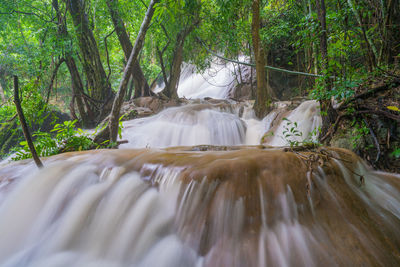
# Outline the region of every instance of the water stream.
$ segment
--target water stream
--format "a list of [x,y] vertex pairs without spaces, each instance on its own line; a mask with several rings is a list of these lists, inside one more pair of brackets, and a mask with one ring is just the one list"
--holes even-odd
[[[185,106],[169,108],[154,116],[125,122],[122,137],[130,142],[117,150],[107,150],[67,153],[44,159],[45,168],[38,170],[31,160],[0,164],[0,266],[158,266],[162,267],[223,266],[400,266],[400,175],[372,171],[354,154],[346,150],[321,148],[316,152],[287,152],[278,146],[287,145],[289,140],[300,142],[308,138],[316,138],[313,134],[321,122],[317,102],[305,101],[291,112],[287,107],[291,103],[280,103],[277,108],[262,120],[255,119],[249,102],[238,103],[226,100],[217,103],[199,99]],[[289,122],[296,122],[300,136],[284,137]],[[262,149],[258,147],[261,142],[272,147]]]

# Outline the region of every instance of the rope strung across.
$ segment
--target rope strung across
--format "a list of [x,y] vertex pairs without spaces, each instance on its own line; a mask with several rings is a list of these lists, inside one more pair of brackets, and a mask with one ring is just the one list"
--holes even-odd
[[[268,69],[286,73],[300,75],[314,77],[324,77],[323,75],[307,73],[303,72],[287,70],[286,69],[278,68],[266,65],[265,68]],[[226,61],[227,61],[248,66],[252,67],[256,67],[256,65],[254,64],[243,62],[227,58],[219,55],[215,52],[211,50],[198,38],[198,40],[204,47],[208,52],[217,57]]]

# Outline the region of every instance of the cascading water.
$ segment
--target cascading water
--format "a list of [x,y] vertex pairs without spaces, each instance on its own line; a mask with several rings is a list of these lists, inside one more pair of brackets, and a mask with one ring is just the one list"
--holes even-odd
[[[317,130],[321,123],[319,112],[318,102],[310,100],[304,102],[290,113],[283,108],[276,109],[262,120],[257,120],[248,103],[232,103],[212,104],[208,103],[196,104],[191,104],[179,107],[169,108],[154,116],[128,121],[123,124],[122,139],[129,140],[127,144],[121,145],[121,148],[132,148],[155,147],[161,148],[171,146],[216,145],[259,145],[262,137],[266,132],[268,136],[264,141],[264,145],[275,146],[289,145],[288,141],[299,141],[317,138]],[[300,136],[285,137],[287,121],[282,121],[281,113],[286,114],[289,122],[297,122],[298,126],[296,130],[302,132]]]
[[[154,116],[125,122],[121,139],[128,140],[128,144],[123,144],[121,148],[165,147],[172,146],[215,145],[259,145],[264,134],[268,132],[269,137],[264,140],[263,145],[278,146],[288,145],[290,141],[300,141],[308,139],[316,140],[317,134],[311,137],[311,133],[316,132],[321,123],[319,112],[318,101],[306,101],[290,113],[285,108],[279,107],[280,103],[277,103],[278,108],[261,121],[256,118],[249,102],[241,102],[241,103],[222,101],[218,104],[212,104],[205,100],[180,107],[169,108]],[[236,81],[233,75],[236,69],[233,63],[219,64],[214,62],[209,69],[202,74],[195,72],[195,67],[189,64],[184,64],[177,93],[180,97],[193,98],[226,98],[228,94],[228,85]],[[286,121],[282,121],[283,116],[277,116],[286,111],[287,120],[298,123],[297,131],[301,132],[301,136],[295,136],[285,137]],[[155,90],[160,92],[162,86]],[[243,56],[240,61],[246,61]]]
[[[38,170],[30,163],[13,164],[0,169],[3,199],[0,208],[0,266],[242,266],[311,266],[332,265],[397,266],[400,262],[400,235],[397,230],[400,223],[400,176],[374,172],[365,167],[353,154],[340,150],[322,150],[316,154],[310,153],[296,154],[279,150],[264,150],[249,148],[236,151],[213,152],[125,150],[62,154],[45,160],[45,169]],[[321,164],[317,161],[312,172],[305,160],[317,156],[331,155]]]
[[203,144],[216,145],[236,145],[243,144],[245,139],[246,129],[245,123],[235,114],[232,113],[232,109],[228,106],[205,104],[191,104],[180,107],[169,108],[158,114],[151,117],[134,120],[124,123],[124,127],[122,133],[123,138],[130,142],[120,148],[147,147],[190,146]]
[[[225,99],[228,94],[228,87],[235,82],[235,77],[231,74],[236,71],[234,63],[224,63],[212,62],[210,67],[203,73],[196,72],[196,67],[190,64],[183,63],[182,70],[179,82],[179,87],[177,92],[179,97],[190,99],[196,99],[209,97],[217,99]],[[155,89],[154,92],[160,92],[166,84],[163,83]],[[244,60],[243,56],[240,60]]]
[[[284,102],[262,120],[256,119],[249,102],[237,103],[225,100],[218,103],[202,100],[184,106],[169,108],[154,116],[125,122],[122,137],[130,141],[122,149],[67,153],[44,159],[45,168],[38,170],[31,160],[0,165],[0,266],[147,266],[173,267],[180,266],[318,266],[329,265],[352,266],[400,266],[400,176],[372,171],[354,154],[343,150],[321,148],[313,152],[286,152],[281,148],[264,148],[242,146],[263,144],[279,146],[309,138],[311,133],[321,124],[316,101],[306,101],[290,112]],[[301,136],[284,136],[290,122],[296,122]],[[168,148],[172,146],[192,146],[197,145],[221,145],[225,147],[188,147]],[[197,94],[207,95],[206,90]],[[224,151],[201,151],[209,149]]]

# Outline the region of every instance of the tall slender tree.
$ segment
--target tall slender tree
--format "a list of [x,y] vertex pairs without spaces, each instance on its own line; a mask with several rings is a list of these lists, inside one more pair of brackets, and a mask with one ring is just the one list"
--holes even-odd
[[[320,41],[321,63],[321,68],[324,74],[324,77],[322,82],[325,87],[325,90],[329,91],[332,89],[331,76],[328,64],[328,37],[326,21],[326,11],[325,0],[316,0],[317,11],[320,24]],[[321,136],[325,136],[329,128],[336,120],[337,114],[332,105],[331,99],[322,99],[320,102],[320,107],[322,115],[322,122]]]
[[254,109],[257,116],[261,118],[261,117],[265,116],[269,109],[271,102],[271,97],[268,93],[266,78],[265,61],[265,53],[264,48],[261,42],[260,33],[260,26],[261,22],[260,15],[260,0],[253,0],[252,9],[252,38],[253,48],[256,64],[256,78],[257,82],[256,99],[254,106]]
[[[177,8],[182,9],[177,11],[176,12],[179,17],[178,11],[183,11],[185,15],[181,17],[175,22],[174,26],[180,28],[175,37],[175,41],[169,68],[170,72],[169,73],[168,82],[166,83],[164,91],[167,96],[173,98],[178,98],[177,89],[179,85],[179,81],[181,73],[181,66],[183,62],[184,58],[184,48],[185,42],[187,38],[200,23],[201,1],[197,0],[193,0],[186,3],[183,7],[180,4],[176,5]],[[165,71],[164,66],[162,66],[164,75],[165,75]],[[164,77],[164,80],[167,80],[167,77]],[[162,58],[160,58],[161,64],[162,62]]]
[[140,30],[129,58],[124,71],[123,77],[120,83],[118,91],[113,103],[109,121],[109,133],[111,142],[116,142],[118,134],[118,127],[119,121],[120,111],[126,92],[129,80],[130,75],[137,61],[139,53],[143,47],[147,30],[148,30],[150,23],[154,13],[154,5],[160,1],[158,0],[151,0],[141,26]]
[[[117,6],[119,0],[107,0],[106,3],[109,10],[114,27],[125,56],[125,60],[128,61],[128,60],[133,48],[133,46],[131,42]],[[132,69],[132,78],[134,83],[135,91],[135,96],[150,96],[151,92],[147,81],[144,75],[140,65],[138,61],[136,61]]]
[[[70,74],[71,79],[72,93],[73,97],[70,106],[71,113],[76,117],[75,112],[75,102],[76,102],[79,113],[81,120],[82,125],[86,127],[91,127],[95,126],[95,116],[88,102],[84,100],[84,89],[80,74],[75,62],[71,48],[63,47],[63,52],[66,64]],[[66,18],[60,10],[59,4],[58,0],[52,0],[52,6],[56,13],[57,33],[58,37],[66,43],[68,39],[68,32],[66,22]]]
[[98,122],[106,116],[108,115],[112,105],[113,93],[109,82],[100,58],[100,55],[97,44],[92,31],[90,27],[88,18],[85,12],[85,0],[65,0],[74,24],[82,59],[82,63],[85,74],[88,87],[88,92],[91,99],[97,115],[96,120]]

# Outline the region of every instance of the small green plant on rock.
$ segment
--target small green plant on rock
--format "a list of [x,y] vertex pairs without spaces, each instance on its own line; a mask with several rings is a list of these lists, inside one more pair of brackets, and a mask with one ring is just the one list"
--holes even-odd
[[302,132],[299,131],[297,122],[293,122],[286,118],[281,119],[286,122],[286,125],[283,126],[284,129],[283,134],[284,139],[288,144],[291,147],[300,146],[301,142],[296,140],[295,139],[302,136]]
[[298,124],[297,122],[293,122],[286,118],[281,119],[287,123],[283,126],[284,130],[283,133],[283,137],[286,142],[291,148],[296,147],[317,147],[322,145],[318,142],[318,136],[320,132],[320,127],[316,128],[304,139],[300,141],[296,140],[298,137],[302,137],[303,133],[298,129]]

